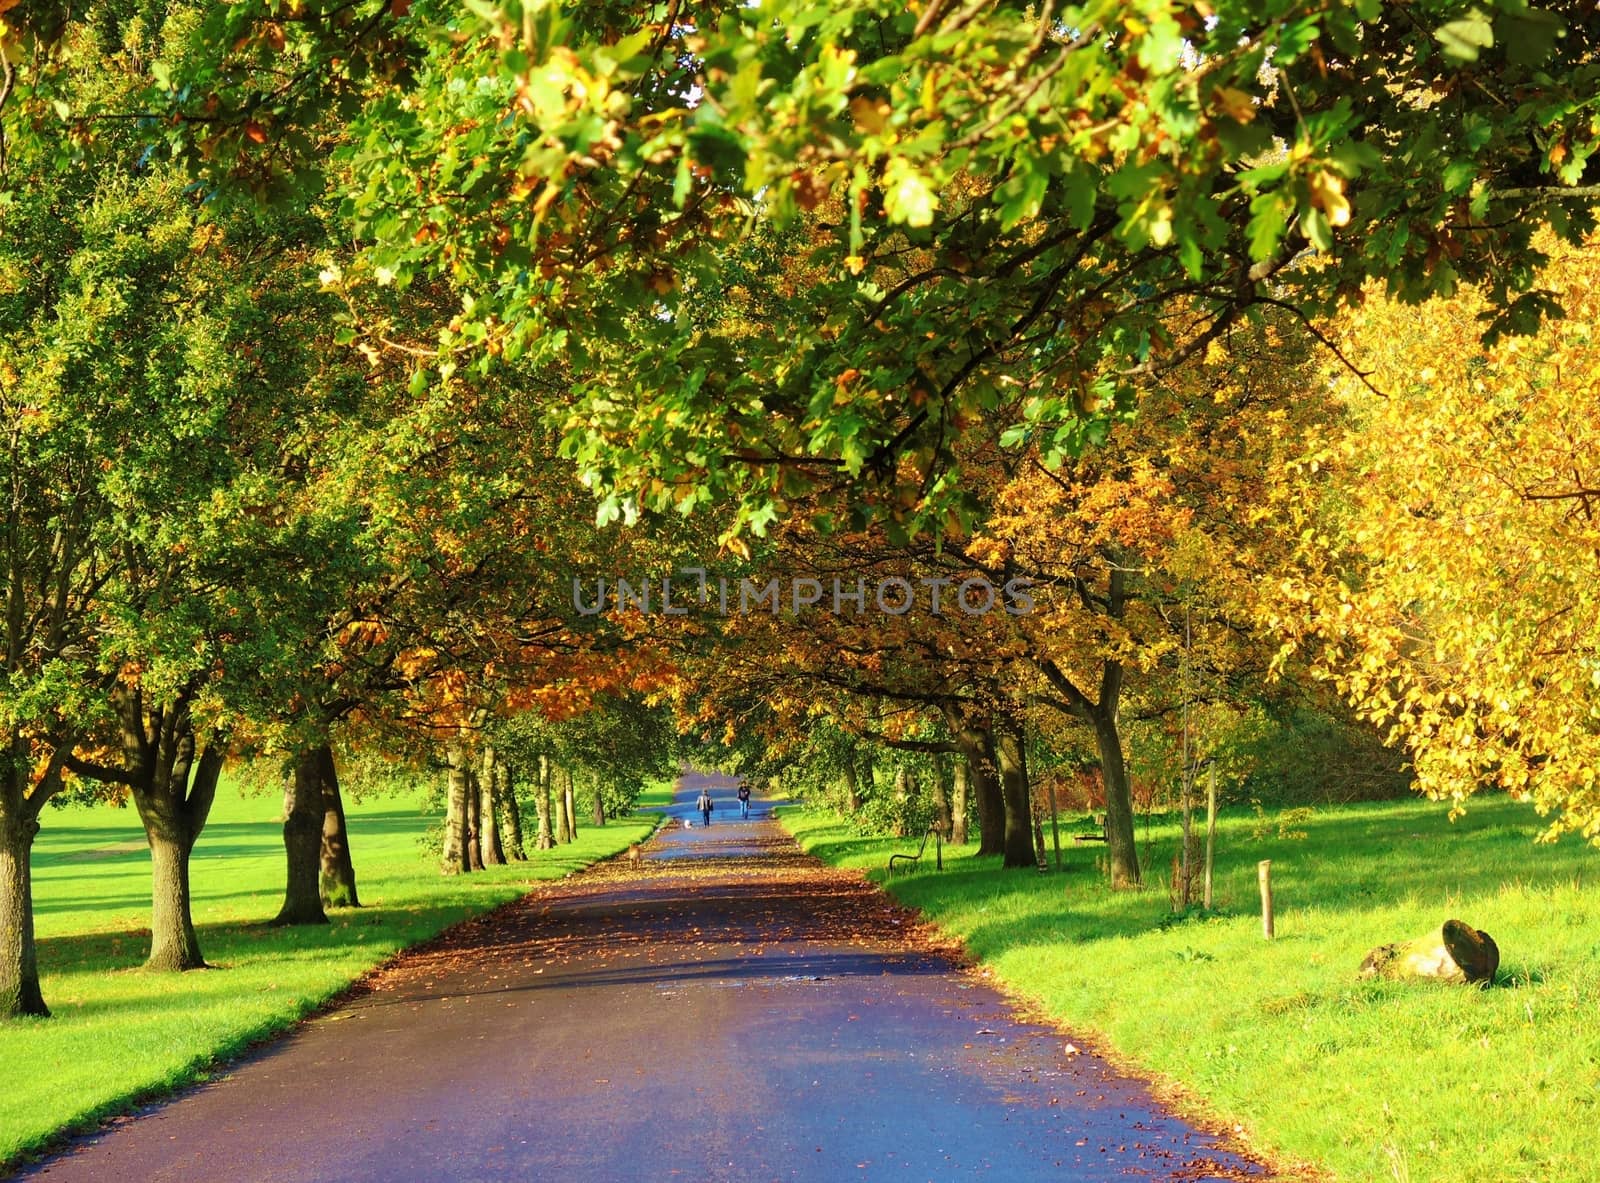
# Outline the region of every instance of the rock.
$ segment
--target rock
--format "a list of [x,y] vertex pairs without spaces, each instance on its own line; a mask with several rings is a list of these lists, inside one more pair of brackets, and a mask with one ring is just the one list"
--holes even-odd
[[1453,918],[1445,922],[1437,932],[1404,944],[1383,945],[1371,951],[1364,960],[1359,971],[1359,977],[1392,979],[1427,978],[1454,983],[1492,983],[1499,965],[1499,950],[1492,936]]

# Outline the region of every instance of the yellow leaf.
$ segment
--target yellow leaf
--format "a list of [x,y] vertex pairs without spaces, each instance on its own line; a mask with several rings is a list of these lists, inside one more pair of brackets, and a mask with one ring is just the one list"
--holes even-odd
[[1350,205],[1344,194],[1344,183],[1342,178],[1328,169],[1317,171],[1310,179],[1310,192],[1312,203],[1326,215],[1330,224],[1337,227],[1347,225],[1350,215]]
[[1232,87],[1221,87],[1215,93],[1215,98],[1227,116],[1240,123],[1249,123],[1255,118],[1257,110],[1256,105],[1251,96],[1244,92]]

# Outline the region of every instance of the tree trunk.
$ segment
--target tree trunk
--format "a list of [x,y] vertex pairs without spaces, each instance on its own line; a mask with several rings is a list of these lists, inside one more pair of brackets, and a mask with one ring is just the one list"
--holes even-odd
[[949,753],[937,752],[932,754],[933,773],[931,787],[935,814],[934,823],[942,834],[948,839],[951,834],[951,811],[947,788],[950,769]]
[[846,793],[846,808],[848,813],[853,814],[858,812],[862,805],[862,798],[857,770],[855,766],[855,757],[852,751],[845,761],[843,767],[843,776]]
[[552,789],[555,811],[555,842],[561,844],[571,843],[573,836],[570,816],[568,810],[568,797],[566,789],[568,775],[565,770],[557,766],[552,769]]
[[548,850],[554,848],[555,840],[552,828],[552,800],[551,783],[553,775],[553,765],[546,756],[540,755],[535,797],[536,820],[535,849],[540,850]]
[[469,781],[464,747],[459,743],[451,743],[446,749],[447,774],[446,811],[442,852],[442,869],[447,875],[468,872],[471,868],[467,850]]
[[1410,978],[1426,978],[1455,983],[1493,983],[1499,966],[1500,955],[1497,944],[1488,933],[1475,929],[1459,920],[1451,919],[1430,935],[1407,943],[1386,945],[1371,951],[1363,961],[1358,975],[1363,978],[1378,977],[1399,980]]
[[478,774],[479,788],[479,839],[481,860],[485,866],[506,865],[506,858],[500,839],[500,818],[498,794],[498,762],[493,745],[485,745],[482,766]]
[[360,907],[357,887],[335,759],[331,746],[325,743],[317,750],[323,811],[320,859],[320,894],[326,907]]
[[994,733],[994,747],[999,766],[1004,806],[1004,867],[1037,867],[1031,824],[1031,803],[1024,748],[1022,725],[1019,719],[1003,718]]
[[152,874],[151,949],[145,966],[164,971],[182,971],[206,967],[192,918],[189,866],[193,846],[208,817],[222,763],[222,749],[213,742],[195,762],[193,734],[176,722],[159,730],[156,761],[145,766],[151,777],[144,785],[133,785],[133,796],[151,852]]
[[606,820],[601,780],[596,775],[593,786],[594,799],[592,811],[593,823],[596,827],[604,827]]
[[958,754],[953,761],[953,778],[949,841],[957,845],[966,845],[968,841],[968,804],[970,777],[969,765],[965,755]]
[[858,789],[860,794],[860,801],[864,803],[876,796],[877,785],[875,773],[875,762],[869,749],[857,748],[854,757],[857,762]]
[[996,756],[992,731],[987,727],[976,726],[962,721],[958,715],[952,715],[950,720],[968,767],[970,785],[975,797],[977,817],[980,832],[978,855],[1004,854],[1006,849],[1005,836],[1006,810]]
[[283,831],[287,862],[286,890],[284,903],[272,923],[276,925],[327,924],[328,920],[322,903],[320,880],[324,817],[321,758],[319,747],[309,747],[298,753],[286,781]]
[[1102,771],[1106,803],[1106,840],[1113,888],[1136,887],[1141,881],[1137,852],[1130,784],[1115,716],[1102,711],[1096,713],[1094,724]]
[[571,769],[566,769],[563,776],[563,800],[569,841],[575,841],[578,833],[576,824],[575,791],[574,777]]
[[37,821],[23,809],[11,809],[9,805],[0,808],[0,1020],[22,1016],[48,1016],[50,1012],[44,1002],[39,982],[31,890],[31,844],[39,828]]
[[181,971],[206,967],[192,921],[189,870],[191,844],[181,825],[146,822],[152,865],[151,950],[145,966],[151,970]]
[[483,820],[481,807],[482,797],[479,780],[475,769],[469,763],[465,772],[467,783],[467,819],[466,842],[469,871],[482,871],[485,865],[481,848]]
[[496,793],[500,808],[501,836],[502,846],[507,857],[514,861],[526,861],[524,846],[519,802],[516,793],[515,771],[511,765],[504,762],[498,762],[496,768]]
[[911,794],[909,774],[904,766],[896,767],[893,782],[893,795],[894,815],[891,832],[894,837],[904,837],[906,833]]

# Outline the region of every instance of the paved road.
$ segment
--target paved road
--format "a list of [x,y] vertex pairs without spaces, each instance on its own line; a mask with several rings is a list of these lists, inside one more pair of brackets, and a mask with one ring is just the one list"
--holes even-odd
[[[72,1147],[29,1175],[54,1182],[122,1180],[376,1181],[505,1180],[939,1180],[983,1174],[1001,1180],[1233,1180],[1269,1176],[1157,1107],[1142,1088],[1089,1054],[1069,1054],[1063,1035],[1018,1020],[979,974],[961,970],[876,889],[800,854],[758,804],[753,820],[740,821],[728,780],[685,777],[666,827],[636,863],[621,859],[462,926],[379,974],[347,1006],[311,1022],[218,1080]],[[711,784],[720,808],[708,830],[691,809],[701,784]]]

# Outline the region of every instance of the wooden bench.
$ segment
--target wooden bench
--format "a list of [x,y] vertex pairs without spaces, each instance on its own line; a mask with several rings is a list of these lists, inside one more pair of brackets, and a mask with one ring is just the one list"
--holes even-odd
[[1096,819],[1100,827],[1100,833],[1081,833],[1073,835],[1073,842],[1103,842],[1107,841],[1105,830],[1105,816]]
[[893,875],[897,863],[902,861],[912,865],[919,862],[925,851],[929,837],[934,837],[936,849],[936,869],[942,871],[942,833],[936,825],[928,829],[924,834],[917,850],[914,854],[902,853],[891,855],[888,864],[888,872]]

